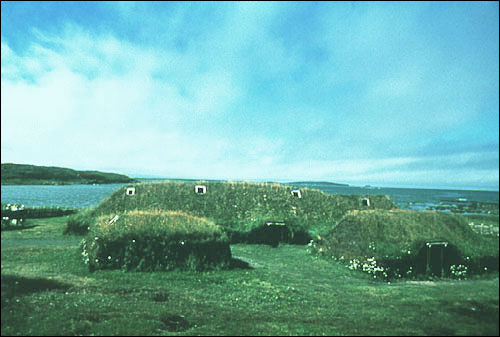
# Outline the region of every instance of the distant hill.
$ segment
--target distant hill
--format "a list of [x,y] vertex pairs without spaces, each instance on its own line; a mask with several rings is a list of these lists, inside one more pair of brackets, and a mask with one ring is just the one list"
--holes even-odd
[[80,171],[67,168],[29,165],[23,164],[1,163],[1,185],[59,185],[82,184],[101,184],[124,183],[130,183],[137,181],[125,175],[113,173],[107,173],[96,171]]

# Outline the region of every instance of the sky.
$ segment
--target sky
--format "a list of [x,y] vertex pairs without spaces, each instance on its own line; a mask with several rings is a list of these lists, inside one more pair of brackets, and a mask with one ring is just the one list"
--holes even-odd
[[134,177],[153,177],[261,181],[327,181],[362,186],[499,190],[499,2],[186,2],[27,2],[1,1],[1,162],[63,167],[121,173]]

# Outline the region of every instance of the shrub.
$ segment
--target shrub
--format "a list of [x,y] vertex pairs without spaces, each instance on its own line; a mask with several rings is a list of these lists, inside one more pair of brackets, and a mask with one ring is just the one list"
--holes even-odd
[[201,270],[226,267],[230,265],[231,256],[228,239],[220,227],[208,220],[180,212],[152,211],[141,211],[136,210],[113,215],[99,216],[96,223],[91,226],[88,236],[81,243],[82,256],[90,270],[101,269],[117,269],[141,271],[160,271],[178,269]]
[[77,213],[72,215],[68,218],[66,227],[63,234],[74,234],[83,235],[88,233],[90,227],[95,221],[95,217],[94,215],[95,211],[95,207],[91,207],[80,211]]

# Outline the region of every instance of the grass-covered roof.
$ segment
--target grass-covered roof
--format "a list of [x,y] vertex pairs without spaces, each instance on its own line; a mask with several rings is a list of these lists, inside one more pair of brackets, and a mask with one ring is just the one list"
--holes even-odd
[[347,259],[373,257],[378,259],[395,258],[408,254],[418,254],[418,250],[428,242],[440,241],[447,242],[456,247],[464,255],[477,256],[490,255],[496,251],[498,256],[498,238],[486,238],[474,232],[467,223],[466,218],[460,215],[431,211],[393,210],[367,210],[359,211],[355,210],[347,213],[341,221],[330,232],[320,239],[318,243],[324,251],[338,257],[342,256]]
[[[136,194],[130,195],[126,193],[127,187],[123,187],[101,202],[93,212],[96,215],[107,214],[132,210],[178,210],[202,217],[208,218],[227,228],[249,231],[249,226],[258,225],[267,221],[281,221],[298,226],[312,234],[322,233],[332,228],[349,210],[362,209],[392,209],[397,206],[386,196],[369,196],[326,194],[319,190],[304,188],[300,190],[300,198],[291,193],[297,188],[275,183],[221,182],[199,182],[193,183],[163,182],[161,183],[147,183],[134,185]],[[196,193],[195,188],[198,184],[206,187],[206,193],[202,194]],[[370,198],[369,207],[363,203],[363,198]]]
[[211,238],[222,235],[222,229],[207,219],[198,217],[178,211],[148,211],[135,210],[117,214],[103,215],[98,217],[95,223],[91,228],[90,236],[96,236],[106,238],[118,239],[122,237],[141,236],[147,237],[182,238],[193,237],[197,239]]

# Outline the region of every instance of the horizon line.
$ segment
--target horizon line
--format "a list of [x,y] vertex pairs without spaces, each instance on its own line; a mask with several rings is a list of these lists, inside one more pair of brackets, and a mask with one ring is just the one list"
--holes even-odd
[[208,181],[236,181],[259,182],[282,183],[326,183],[340,185],[337,187],[350,187],[370,189],[376,189],[380,188],[391,189],[410,189],[433,190],[460,191],[494,192],[499,193],[499,189],[489,189],[457,187],[448,187],[410,186],[406,185],[400,186],[389,186],[365,184],[366,185],[356,185],[348,183],[329,181],[329,180],[291,179],[229,179],[199,178],[171,177],[165,177],[150,175],[130,175],[130,178],[135,179],[147,179],[170,180]]

